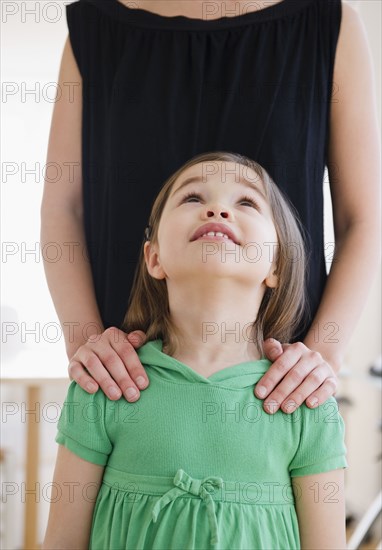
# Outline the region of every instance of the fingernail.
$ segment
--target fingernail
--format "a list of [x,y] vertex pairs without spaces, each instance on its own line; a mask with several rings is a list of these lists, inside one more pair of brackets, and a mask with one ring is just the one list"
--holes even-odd
[[114,387],[110,387],[108,391],[109,396],[112,398],[119,398],[121,394],[120,395],[120,391],[116,388]]
[[138,394],[136,390],[133,388],[131,387],[127,389],[125,393],[128,399],[129,398],[133,398],[138,396]]
[[258,386],[256,389],[256,394],[260,397],[264,397],[266,393],[266,388],[263,386]]
[[140,389],[142,389],[146,387],[147,383],[146,379],[142,376],[138,376],[136,380],[136,382]]
[[278,402],[272,400],[264,404],[268,412],[272,413],[272,414],[276,412],[279,408],[279,403],[276,403]]
[[94,383],[90,382],[86,385],[86,389],[91,392],[94,392],[97,388],[97,387]]
[[308,402],[309,406],[316,407],[318,403],[318,399],[316,398],[312,398],[314,399],[308,400]]
[[290,404],[286,404],[283,408],[283,412],[288,413],[294,412],[297,407],[297,404],[293,403],[288,403]]

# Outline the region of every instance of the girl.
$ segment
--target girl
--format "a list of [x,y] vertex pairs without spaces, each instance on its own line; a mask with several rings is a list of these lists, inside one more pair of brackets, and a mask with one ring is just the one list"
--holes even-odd
[[280,410],[270,417],[263,411],[260,400],[253,396],[252,388],[271,365],[263,356],[262,341],[270,334],[285,341],[301,319],[304,307],[304,275],[306,264],[303,241],[291,208],[263,167],[245,157],[231,153],[217,152],[194,156],[168,179],[154,202],[124,323],[126,331],[133,325],[146,332],[149,341],[137,351],[152,381],[138,403],[108,400],[102,390],[90,395],[72,381],[59,422],[56,441],[60,444],[54,478],[58,496],[52,500],[48,526],[43,548],[142,549],[252,549],[345,548],[344,469],[347,465],[343,422],[333,397],[314,410],[303,406],[288,416]]

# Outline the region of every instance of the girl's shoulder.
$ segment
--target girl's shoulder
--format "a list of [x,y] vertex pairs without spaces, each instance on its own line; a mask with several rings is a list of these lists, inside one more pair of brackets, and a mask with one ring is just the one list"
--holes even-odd
[[80,405],[84,407],[90,407],[93,405],[100,407],[105,407],[108,398],[100,387],[95,393],[90,393],[86,391],[74,380],[70,382],[67,392],[65,402],[67,405],[70,404],[74,407],[78,407]]

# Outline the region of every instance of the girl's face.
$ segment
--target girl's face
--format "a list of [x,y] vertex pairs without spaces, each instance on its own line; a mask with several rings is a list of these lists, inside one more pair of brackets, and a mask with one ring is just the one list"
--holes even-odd
[[[162,214],[158,230],[158,244],[145,243],[146,264],[151,275],[158,279],[166,278],[168,285],[172,280],[187,281],[208,277],[232,279],[253,288],[255,283],[271,287],[277,286],[277,280],[274,274],[276,267],[277,236],[270,207],[265,196],[263,183],[257,174],[250,168],[233,162],[219,161],[205,161],[189,168],[182,173],[174,184]],[[202,235],[215,230],[215,235]]]

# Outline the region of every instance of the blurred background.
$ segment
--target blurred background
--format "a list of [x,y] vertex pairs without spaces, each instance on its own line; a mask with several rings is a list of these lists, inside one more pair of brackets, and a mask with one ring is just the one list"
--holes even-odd
[[[1,465],[1,502],[0,547],[8,550],[37,547],[42,542],[45,531],[52,487],[51,483],[57,447],[55,442],[56,426],[69,381],[67,377],[67,359],[62,331],[47,287],[39,245],[40,215],[50,123],[57,90],[58,72],[67,32],[65,5],[70,2],[29,1],[23,2],[1,2],[2,22],[2,201],[2,291],[1,300],[2,352],[2,408],[0,453]],[[348,538],[355,548],[377,548],[381,537],[380,495],[381,475],[381,275],[379,271],[348,349],[336,397],[346,424],[346,439],[349,467],[346,472],[346,491]],[[381,119],[381,1],[377,0],[345,1],[358,11],[364,23],[374,64],[379,126]],[[325,233],[329,252],[334,241],[328,178],[325,173]],[[59,257],[60,251],[52,247],[48,255],[53,258]],[[331,258],[328,253],[327,264],[329,270]]]

